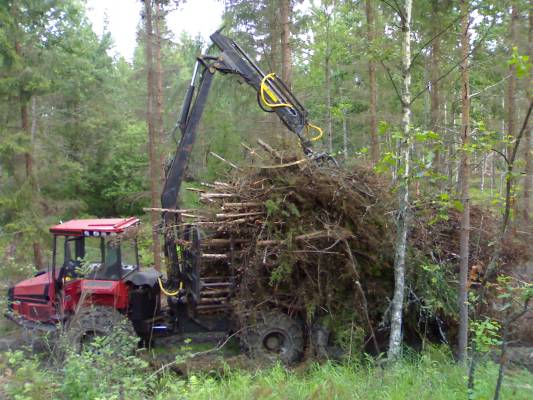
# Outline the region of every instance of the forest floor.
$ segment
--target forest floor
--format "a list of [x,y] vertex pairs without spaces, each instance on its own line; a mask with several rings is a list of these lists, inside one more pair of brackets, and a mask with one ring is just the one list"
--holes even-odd
[[[421,353],[407,351],[403,359],[393,366],[384,366],[377,360],[354,355],[341,363],[327,362],[304,362],[293,368],[285,368],[280,365],[268,366],[258,364],[239,352],[238,344],[231,341],[219,349],[217,343],[195,338],[194,342],[186,338],[172,338],[157,341],[151,350],[140,351],[136,357],[118,357],[111,362],[107,354],[73,356],[61,365],[51,364],[39,341],[33,340],[34,349],[24,348],[29,336],[16,329],[7,328],[2,324],[4,346],[10,338],[12,350],[2,348],[0,354],[0,398],[23,400],[74,399],[225,399],[432,399],[466,399],[466,370],[454,362],[448,348],[430,346]],[[501,399],[533,399],[533,374],[524,369],[512,367],[506,372]],[[499,367],[487,358],[478,367],[474,399],[492,399]]]

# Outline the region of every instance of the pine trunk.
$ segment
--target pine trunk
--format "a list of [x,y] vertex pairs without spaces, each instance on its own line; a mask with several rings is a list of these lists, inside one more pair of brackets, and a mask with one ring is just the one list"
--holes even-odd
[[159,159],[159,165],[158,170],[160,179],[160,185],[158,189],[158,194],[160,192],[165,180],[164,172],[165,168],[165,158],[163,150],[164,135],[163,116],[163,82],[162,61],[162,57],[161,53],[162,49],[162,42],[164,14],[161,3],[157,1],[156,5],[155,24],[155,66],[156,88],[156,95],[155,128],[157,140],[156,141],[156,153]]
[[292,57],[290,43],[290,0],[281,0],[280,14],[281,20],[281,26],[282,30],[281,35],[281,42],[282,50],[281,54],[282,58],[281,68],[282,74],[282,79],[290,89],[292,85]]
[[[25,179],[30,183],[31,191],[29,203],[34,210],[36,210],[35,197],[37,189],[33,169],[33,156],[32,152],[33,146],[33,136],[29,121],[28,106],[28,94],[21,85],[18,92],[18,102],[20,106],[21,130],[28,135],[31,143],[30,149],[24,153],[24,165]],[[34,265],[38,269],[44,268],[44,262],[40,243],[35,239],[32,244],[33,250]],[[14,45],[16,54],[20,57],[23,57],[21,44],[17,37],[18,32],[16,32]],[[17,23],[17,19],[18,15],[17,10],[17,6],[15,2],[12,3],[12,16],[16,27]]]
[[[290,44],[290,11],[291,9],[290,0],[281,0],[280,3],[281,35],[281,78],[290,89],[292,86],[292,56]],[[287,134],[288,130],[281,124],[279,124],[282,136],[281,137],[281,143],[283,148],[289,148],[290,144],[289,137]]]
[[[533,172],[533,163],[531,159],[531,141],[532,129],[530,123],[530,128],[528,128],[525,134],[524,154],[525,164],[525,174],[523,202],[523,217],[525,222],[529,224],[529,218],[531,195]],[[530,3],[528,15],[528,54],[531,60],[533,58],[533,4]],[[533,97],[533,93],[531,89],[532,79],[531,75],[533,72],[530,70],[526,80],[527,96],[530,102]]]
[[[516,134],[515,130],[516,112],[516,97],[515,99],[516,91],[516,66],[513,64],[509,64],[508,94],[507,107],[507,134],[509,138],[509,143],[507,153],[508,159],[511,154],[513,146],[512,142]],[[513,0],[512,5],[510,27],[509,48],[513,48],[516,44],[517,40],[516,35],[516,25],[519,17],[516,2]]]
[[[469,157],[467,151],[461,151],[461,155],[459,175],[461,203],[463,207],[459,237],[460,247],[459,297],[458,295],[459,319],[458,352],[458,360],[465,363],[467,356],[468,332],[468,291],[467,284],[469,261],[470,206],[469,191]],[[470,126],[469,115],[470,111],[469,94],[469,67],[468,63],[469,45],[469,5],[468,0],[461,0],[462,24],[461,49],[461,81],[462,89],[461,93],[462,105],[461,136],[462,149],[466,149],[470,140],[469,136]]]
[[395,246],[394,272],[395,280],[391,317],[391,327],[388,356],[392,360],[397,359],[401,352],[402,336],[402,323],[405,282],[405,259],[407,248],[407,236],[409,229],[409,194],[410,154],[410,139],[411,99],[410,89],[411,83],[410,65],[411,61],[411,22],[412,0],[405,0],[405,5],[401,18],[402,40],[402,87],[401,91],[402,117],[401,123],[402,137],[398,145],[399,159],[399,166],[398,171],[403,171],[398,178],[398,201],[399,205],[397,223],[397,236]]
[[[270,33],[270,72],[276,72],[280,70],[280,44],[281,46],[279,28],[280,24],[279,7],[279,1],[273,1],[269,3],[269,13],[268,13]],[[267,137],[271,136],[272,143],[282,143],[283,137],[282,131],[283,127],[282,124],[275,114],[270,114],[270,123],[271,127]]]
[[370,152],[372,164],[375,165],[379,159],[379,146],[377,134],[377,89],[376,64],[372,54],[373,48],[372,49],[375,37],[375,24],[373,4],[373,0],[366,0],[367,39],[370,52],[368,59],[368,70],[369,78],[370,98],[369,109],[370,119],[369,123],[370,133]]
[[[160,207],[159,200],[159,193],[158,189],[160,180],[158,171],[159,167],[159,158],[157,157],[156,146],[157,141],[154,120],[154,99],[156,91],[155,88],[156,84],[154,76],[153,39],[152,8],[151,0],[145,0],[145,30],[146,40],[145,47],[147,75],[147,117],[150,177],[151,201],[151,207],[156,208]],[[160,270],[161,259],[160,252],[159,233],[155,228],[159,222],[159,214],[155,211],[151,211],[151,218],[154,264],[155,269]]]

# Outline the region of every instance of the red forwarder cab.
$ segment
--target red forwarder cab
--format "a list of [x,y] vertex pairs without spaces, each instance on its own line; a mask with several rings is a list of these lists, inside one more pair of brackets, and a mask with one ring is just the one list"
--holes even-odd
[[53,329],[58,323],[65,322],[67,318],[75,312],[77,307],[91,304],[109,306],[124,313],[128,307],[128,279],[138,271],[139,267],[137,248],[135,239],[117,240],[125,231],[138,225],[139,218],[126,218],[73,220],[51,227],[50,231],[53,236],[53,249],[51,266],[36,273],[34,277],[24,280],[8,290],[8,317],[21,325]]

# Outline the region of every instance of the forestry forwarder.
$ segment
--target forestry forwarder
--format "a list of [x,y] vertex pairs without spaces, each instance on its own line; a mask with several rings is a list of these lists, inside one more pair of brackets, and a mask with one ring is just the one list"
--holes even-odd
[[[53,238],[52,264],[48,269],[40,271],[33,277],[19,283],[8,290],[8,318],[25,327],[54,331],[60,326],[65,328],[67,336],[76,348],[80,348],[97,336],[113,334],[112,328],[118,324],[128,331],[134,331],[147,342],[154,336],[203,332],[222,333],[237,332],[244,345],[252,355],[281,360],[286,363],[297,361],[304,352],[304,334],[301,322],[289,316],[281,309],[268,309],[252,317],[245,325],[233,319],[229,303],[236,286],[231,269],[231,254],[239,246],[228,237],[222,249],[216,245],[218,254],[206,254],[204,250],[213,251],[213,247],[202,242],[202,231],[193,224],[184,224],[179,214],[172,211],[178,209],[178,195],[215,72],[236,75],[256,90],[259,105],[265,112],[275,112],[287,128],[298,136],[304,155],[314,159],[329,159],[327,154],[314,154],[310,143],[322,137],[322,130],[310,124],[306,110],[281,80],[274,74],[265,74],[237,44],[217,31],[210,38],[221,52],[219,56],[198,56],[191,82],[186,94],[179,121],[174,130],[181,129],[182,136],[175,155],[168,170],[161,198],[164,247],[167,264],[167,280],[163,282],[159,273],[153,269],[140,270],[135,236],[127,233],[135,230],[139,223],[137,218],[85,220],[72,220],[50,228]],[[167,295],[166,307],[161,306],[161,294]],[[314,138],[307,137],[311,129],[319,132]],[[216,259],[216,272],[210,262]]]

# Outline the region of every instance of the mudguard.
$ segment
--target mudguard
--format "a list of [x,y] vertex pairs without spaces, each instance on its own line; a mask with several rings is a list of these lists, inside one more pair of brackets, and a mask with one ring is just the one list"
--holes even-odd
[[154,287],[158,283],[158,279],[161,277],[161,273],[153,268],[149,268],[142,271],[136,271],[130,274],[126,277],[125,282],[130,283],[136,286],[145,286]]

